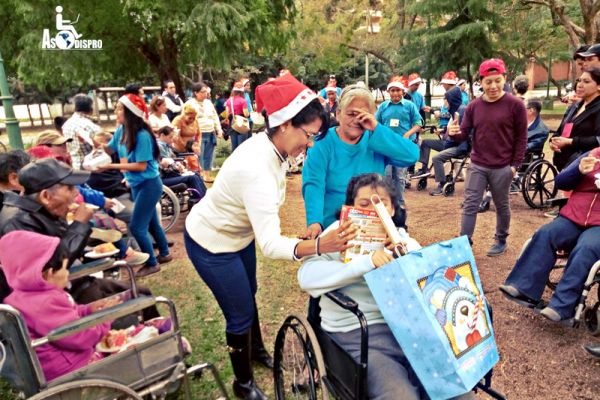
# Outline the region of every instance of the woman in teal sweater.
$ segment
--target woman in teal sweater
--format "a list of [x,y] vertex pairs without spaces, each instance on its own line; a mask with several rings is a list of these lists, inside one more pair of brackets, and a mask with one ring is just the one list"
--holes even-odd
[[333,127],[316,139],[313,147],[309,150],[303,169],[302,195],[304,199],[308,229],[305,238],[315,238],[326,227],[336,220],[336,213],[344,202],[345,191],[351,177],[365,173],[373,173],[384,174],[387,163],[399,167],[406,167],[415,163],[419,156],[419,148],[415,143],[396,134],[389,128],[378,123],[374,116],[376,106],[370,90],[353,84],[344,89],[340,98],[337,116],[340,126]]

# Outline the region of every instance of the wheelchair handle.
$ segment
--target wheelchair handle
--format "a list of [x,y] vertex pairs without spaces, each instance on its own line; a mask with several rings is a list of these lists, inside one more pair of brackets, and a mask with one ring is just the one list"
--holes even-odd
[[47,336],[33,340],[31,344],[33,348],[56,341],[107,321],[111,321],[130,314],[143,310],[156,304],[157,300],[153,297],[143,296],[128,301],[106,309],[93,313],[82,318],[57,328],[49,332]]

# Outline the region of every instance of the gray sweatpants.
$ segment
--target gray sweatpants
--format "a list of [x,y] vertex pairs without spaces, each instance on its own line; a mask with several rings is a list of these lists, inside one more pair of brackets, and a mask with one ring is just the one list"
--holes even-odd
[[460,234],[472,238],[475,228],[478,211],[479,206],[488,185],[492,194],[493,201],[496,209],[496,228],[495,239],[504,242],[509,234],[510,220],[509,190],[513,175],[510,166],[494,169],[482,167],[471,162],[468,171],[467,181],[465,186],[463,208]]
[[[368,398],[372,400],[413,400],[428,399],[417,377],[389,328],[387,324],[369,325],[369,345],[367,378]],[[360,328],[344,333],[340,332],[330,333],[347,352],[358,362],[360,358]],[[470,392],[452,399],[457,400],[475,399],[474,393]]]

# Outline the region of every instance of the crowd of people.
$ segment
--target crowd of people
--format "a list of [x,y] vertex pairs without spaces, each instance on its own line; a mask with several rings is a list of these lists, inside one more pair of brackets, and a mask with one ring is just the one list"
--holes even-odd
[[[467,236],[472,245],[480,204],[489,190],[496,209],[495,242],[486,254],[492,258],[506,253],[511,219],[509,200],[511,185],[528,152],[541,152],[550,132],[541,118],[541,101],[527,96],[528,83],[524,77],[515,78],[512,90],[506,81],[507,69],[502,59],[483,60],[478,70],[482,93],[468,94],[466,81],[449,70],[440,81],[445,90],[443,107],[436,111],[426,104],[419,89],[423,81],[417,73],[391,77],[386,88],[390,98],[377,105],[371,91],[361,83],[339,87],[335,75],[329,76],[325,87],[315,93],[286,70],[255,88],[253,100],[250,80],[243,78],[233,83],[230,97],[211,101],[211,88],[203,82],[193,83],[189,100],[179,98],[174,81],[164,81],[164,92],[146,101],[138,85],[128,85],[116,104],[116,127],[112,134],[92,121],[92,99],[85,95],[74,96],[75,113],[54,130],[41,133],[31,149],[0,154],[0,263],[0,299],[22,310],[32,337],[41,337],[60,324],[95,311],[84,306],[52,319],[28,310],[54,300],[60,310],[69,298],[84,305],[129,288],[120,280],[81,278],[67,285],[69,267],[85,259],[86,247],[108,241],[118,249],[116,257],[135,267],[136,278],[156,273],[174,258],[156,210],[164,185],[186,184],[192,195],[183,235],[186,252],[197,272],[213,294],[224,315],[226,340],[235,378],[232,389],[238,398],[266,399],[254,378],[252,361],[273,369],[273,361],[263,342],[257,306],[256,244],[265,257],[303,262],[297,274],[300,287],[316,297],[336,288],[358,300],[370,326],[368,392],[372,399],[427,398],[422,386],[390,331],[362,276],[394,259],[390,249],[360,256],[347,265],[339,259],[357,233],[357,227],[338,218],[342,204],[371,209],[371,195],[378,195],[393,219],[410,252],[421,247],[405,230],[409,207],[403,194],[411,179],[429,177],[431,165],[437,185],[429,194],[442,195],[446,178],[445,163],[455,157],[470,156],[460,226],[456,233]],[[600,259],[600,127],[600,44],[578,49],[574,56],[580,68],[575,93],[558,129],[549,141],[554,163],[560,172],[555,184],[569,199],[554,220],[537,231],[500,289],[510,301],[540,310],[541,315],[556,323],[572,318],[587,274],[594,262]],[[91,349],[110,327],[106,324],[72,337],[66,348],[59,342],[36,348],[46,377],[55,378],[99,358]],[[303,158],[302,191],[307,225],[295,238],[282,235],[279,212],[285,200],[286,174],[289,164]],[[320,302],[322,324],[358,361],[360,336],[357,324],[323,298]],[[544,284],[557,258],[557,251],[569,252],[565,273],[548,304],[541,301]],[[218,138],[230,138],[232,151],[212,181],[215,148]],[[46,244],[34,263],[19,256],[19,246],[30,239]],[[440,138],[423,140],[421,136],[426,117],[431,111],[439,121]],[[23,276],[30,276],[39,293],[23,305]],[[254,132],[254,111],[265,117],[265,131]],[[59,367],[52,359],[59,352],[70,362]],[[157,309],[144,310],[144,320],[158,317]],[[588,352],[600,357],[600,345],[589,345]],[[128,325],[126,316],[111,326]],[[148,288],[140,287],[140,293],[150,295]]]

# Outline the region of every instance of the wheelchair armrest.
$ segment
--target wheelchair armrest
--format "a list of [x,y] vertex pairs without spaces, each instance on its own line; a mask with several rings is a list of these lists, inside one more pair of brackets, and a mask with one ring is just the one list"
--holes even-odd
[[343,308],[356,314],[356,312],[358,309],[358,304],[353,299],[346,295],[338,291],[332,291],[325,294],[325,296],[335,303],[339,306]]
[[106,258],[98,259],[93,261],[72,266],[69,269],[69,279],[73,280],[112,268],[114,267],[116,263],[114,259],[108,257]]
[[111,321],[130,314],[143,310],[156,304],[156,299],[148,296],[142,296],[103,310],[95,312],[80,319],[67,324],[53,330],[46,336],[32,341],[32,347],[37,347],[52,342],[56,341],[107,321]]
[[549,207],[554,207],[559,206],[557,207],[561,208],[567,204],[568,198],[551,198],[546,201],[545,205]]

